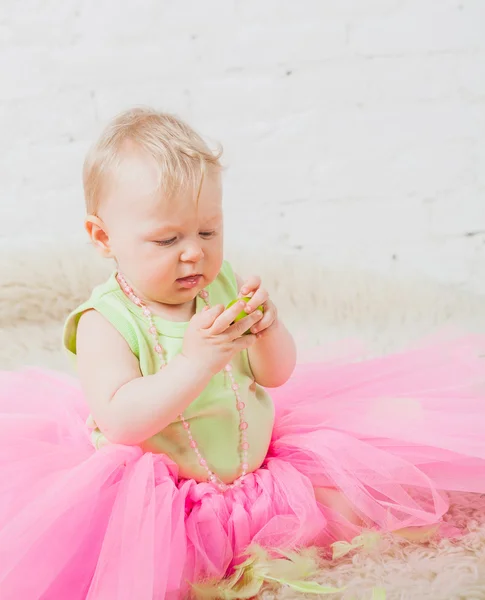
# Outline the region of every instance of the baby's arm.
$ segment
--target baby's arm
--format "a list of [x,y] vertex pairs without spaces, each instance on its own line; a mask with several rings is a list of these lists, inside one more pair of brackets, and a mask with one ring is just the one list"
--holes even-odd
[[262,318],[259,310],[234,324],[235,319],[245,305],[242,301],[225,310],[223,305],[218,305],[196,314],[191,320],[184,336],[182,352],[173,358],[161,371],[149,376],[142,376],[137,359],[120,333],[99,313],[93,310],[84,313],[78,324],[76,349],[79,375],[93,418],[97,426],[110,442],[131,445],[139,444],[161,431],[169,424],[177,420],[179,415],[198,397],[214,375],[230,362],[236,353],[249,348],[256,340],[255,336],[242,334]]
[[92,310],[84,313],[79,322],[77,334],[77,361],[79,377],[90,409],[97,426],[110,442],[131,445],[139,444],[162,430],[170,423],[177,420],[178,416],[205,388],[213,374],[209,370],[179,354],[161,371],[151,376],[142,377],[137,359],[120,333],[98,312]]
[[255,325],[257,329],[262,331],[262,335],[248,351],[249,362],[256,382],[265,387],[278,387],[284,384],[290,377],[295,367],[296,361],[296,347],[292,336],[283,323],[277,316],[276,309],[266,293],[261,287],[259,277],[252,277],[245,282],[236,274],[239,295],[247,295],[240,292],[242,288],[248,289],[254,293],[251,303],[254,309],[267,297],[266,304],[274,314],[274,319],[267,329],[261,330],[264,326],[265,318],[260,323]]

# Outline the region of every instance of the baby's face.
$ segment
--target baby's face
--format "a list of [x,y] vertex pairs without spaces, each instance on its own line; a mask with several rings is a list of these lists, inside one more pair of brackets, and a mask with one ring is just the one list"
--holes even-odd
[[120,271],[144,300],[172,305],[184,304],[192,301],[200,291],[217,277],[223,261],[223,226],[221,181],[219,173],[210,173],[205,176],[197,202],[197,190],[187,190],[176,194],[170,199],[163,198],[158,185],[158,172],[152,159],[135,155],[125,160],[120,173],[107,192],[98,213],[104,223],[112,256],[116,258]]

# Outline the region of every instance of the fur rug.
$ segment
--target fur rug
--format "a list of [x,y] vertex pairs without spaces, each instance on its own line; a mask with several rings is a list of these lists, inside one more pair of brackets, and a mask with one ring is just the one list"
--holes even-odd
[[[456,289],[422,281],[382,277],[368,273],[336,270],[305,258],[264,254],[247,255],[234,249],[227,254],[242,276],[257,272],[271,292],[283,318],[293,331],[301,350],[318,345],[338,350],[338,341],[357,339],[364,343],[362,353],[375,354],[398,349],[444,330],[485,330],[485,299]],[[323,583],[345,588],[344,592],[331,596],[349,600],[371,599],[374,586],[385,588],[386,600],[420,600],[485,599],[485,502],[478,496],[455,496],[447,520],[465,527],[468,533],[459,540],[415,544],[391,537],[381,539],[376,548],[356,551],[336,561],[323,561],[315,578]],[[48,245],[32,250],[7,248],[0,255],[0,368],[9,369],[29,364],[67,371],[69,365],[60,348],[61,325],[69,311],[86,298],[93,286],[102,281],[113,266],[97,258],[88,246],[58,247]],[[259,597],[269,600],[307,597],[285,588],[263,591]]]

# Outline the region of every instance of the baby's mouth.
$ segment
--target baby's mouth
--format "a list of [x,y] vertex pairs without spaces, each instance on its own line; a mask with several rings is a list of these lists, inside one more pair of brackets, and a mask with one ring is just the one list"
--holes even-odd
[[183,287],[189,288],[191,287],[195,287],[200,281],[202,277],[200,274],[196,274],[188,276],[182,278],[178,278],[176,281]]

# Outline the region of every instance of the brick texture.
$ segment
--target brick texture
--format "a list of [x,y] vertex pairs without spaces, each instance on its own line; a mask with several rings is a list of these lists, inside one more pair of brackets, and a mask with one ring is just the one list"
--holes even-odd
[[83,237],[80,173],[84,152],[107,119],[132,104],[145,104],[172,111],[189,120],[202,134],[225,145],[227,237],[230,245],[278,246],[284,253],[305,253],[327,263],[342,263],[384,271],[410,271],[485,293],[485,2],[481,0],[295,0],[148,0],[138,3],[109,0],[25,0],[2,0],[0,8],[0,242],[42,243],[43,239]]

